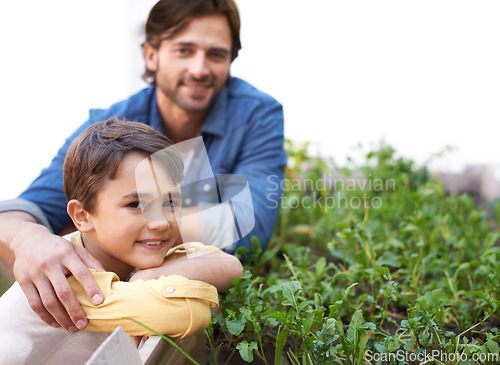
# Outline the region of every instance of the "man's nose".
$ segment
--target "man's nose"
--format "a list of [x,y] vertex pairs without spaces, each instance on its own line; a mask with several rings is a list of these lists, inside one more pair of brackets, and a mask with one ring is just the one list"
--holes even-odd
[[207,65],[207,59],[205,53],[202,51],[198,51],[191,60],[189,66],[189,72],[192,77],[196,79],[201,79],[208,75],[209,73]]

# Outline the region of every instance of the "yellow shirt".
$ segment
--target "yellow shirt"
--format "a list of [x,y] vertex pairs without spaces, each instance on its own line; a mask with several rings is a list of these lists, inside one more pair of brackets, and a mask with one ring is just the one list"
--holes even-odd
[[[178,275],[163,276],[155,280],[137,280],[133,282],[122,282],[114,272],[100,272],[90,269],[103,293],[104,299],[102,304],[94,306],[90,301],[82,287],[72,275],[68,278],[89,321],[88,326],[83,330],[98,332],[112,332],[116,327],[121,326],[125,332],[131,335],[154,335],[154,333],[140,325],[124,318],[131,318],[160,333],[172,337],[178,337],[183,338],[202,331],[208,324],[211,317],[211,308],[218,307],[218,294],[215,287],[200,281],[191,280]],[[187,243],[171,248],[167,254],[165,260],[171,260],[192,252],[204,250],[222,252],[213,246],[206,246],[200,243]],[[73,243],[82,246],[81,234],[70,237]]]

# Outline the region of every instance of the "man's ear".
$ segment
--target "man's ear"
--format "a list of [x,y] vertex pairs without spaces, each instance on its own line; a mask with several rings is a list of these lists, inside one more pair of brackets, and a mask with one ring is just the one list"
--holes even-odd
[[158,50],[154,47],[148,42],[143,43],[143,53],[146,67],[149,71],[156,72],[158,68]]
[[91,220],[89,217],[89,213],[83,208],[83,204],[79,200],[73,199],[68,202],[67,207],[67,211],[73,222],[78,230],[85,233],[92,231],[94,228]]

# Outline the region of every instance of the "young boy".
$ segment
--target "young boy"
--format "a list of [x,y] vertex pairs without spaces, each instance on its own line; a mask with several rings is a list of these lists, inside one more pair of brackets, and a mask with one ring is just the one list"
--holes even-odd
[[[110,120],[92,125],[75,139],[68,150],[63,169],[64,190],[68,201],[67,211],[79,231],[69,237],[74,244],[83,246],[102,264],[106,272],[91,271],[104,294],[104,302],[97,307],[91,304],[84,290],[72,276],[68,278],[90,322],[83,332],[71,334],[62,329],[48,326],[32,311],[18,284],[14,284],[0,299],[0,364],[15,364],[67,363],[69,355],[73,364],[84,363],[110,332],[120,325],[128,334],[138,336],[154,334],[125,317],[132,318],[159,332],[172,337],[186,337],[203,330],[210,319],[210,309],[218,306],[217,290],[211,283],[220,288],[229,288],[231,279],[241,274],[241,265],[235,257],[224,253],[216,248],[196,243],[188,243],[175,246],[180,240],[179,223],[181,204],[180,184],[183,178],[183,161],[169,140],[160,133],[143,124],[116,120]],[[206,259],[208,264],[213,264],[218,278],[197,278],[189,269],[186,252],[211,251],[199,259]]]

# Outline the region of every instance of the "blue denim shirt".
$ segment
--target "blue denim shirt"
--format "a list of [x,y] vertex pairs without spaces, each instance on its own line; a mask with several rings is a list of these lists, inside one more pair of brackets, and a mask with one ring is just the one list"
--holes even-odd
[[[230,78],[212,106],[199,132],[203,139],[214,174],[240,174],[248,180],[255,214],[255,226],[250,234],[240,240],[236,246],[244,246],[250,249],[250,237],[257,235],[264,249],[267,245],[276,224],[282,192],[281,185],[286,158],[283,144],[284,140],[284,127],[282,107],[276,100],[242,80],[235,78]],[[162,122],[158,110],[154,86],[142,90],[128,99],[117,103],[105,110],[97,109],[90,110],[89,120],[79,127],[66,141],[50,164],[18,199],[0,204],[0,211],[13,210],[22,210],[34,215],[40,223],[48,223],[53,232],[59,232],[71,222],[66,210],[66,201],[63,189],[62,166],[69,145],[78,134],[92,124],[115,116],[147,124],[164,134]],[[29,209],[29,202],[35,203]]]

